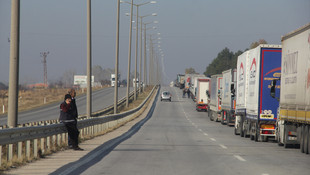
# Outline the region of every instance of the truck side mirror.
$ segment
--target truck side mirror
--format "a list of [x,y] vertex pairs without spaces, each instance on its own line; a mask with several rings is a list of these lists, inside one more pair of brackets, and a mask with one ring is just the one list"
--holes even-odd
[[210,95],[208,90],[206,90],[206,95],[207,93],[208,98],[210,98]]
[[235,95],[235,91],[234,84],[231,84],[231,88],[230,88],[232,96],[234,97]]
[[275,98],[275,91],[276,87],[275,89],[277,80],[275,80],[271,81],[271,82],[270,86],[271,84],[270,94],[272,98]]

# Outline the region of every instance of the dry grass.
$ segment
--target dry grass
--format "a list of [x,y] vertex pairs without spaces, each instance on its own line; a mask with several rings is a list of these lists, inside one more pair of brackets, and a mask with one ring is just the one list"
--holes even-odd
[[[59,89],[53,88],[49,88],[47,89],[39,89],[21,90],[19,91],[18,106],[19,111],[22,111],[27,110],[45,105],[63,100],[64,96],[68,91],[68,89],[66,88],[57,88]],[[7,90],[0,90],[0,114],[3,113],[7,113],[8,107],[8,99],[7,94],[8,94]],[[76,91],[77,95],[80,95],[87,92],[85,89],[79,89],[77,90]],[[95,88],[92,90],[101,89],[99,88]],[[4,106],[4,112],[3,109],[3,104]]]

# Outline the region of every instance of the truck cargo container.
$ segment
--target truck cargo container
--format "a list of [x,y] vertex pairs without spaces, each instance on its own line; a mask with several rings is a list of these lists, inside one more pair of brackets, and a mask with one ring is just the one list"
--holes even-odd
[[191,83],[190,90],[192,99],[196,102],[197,95],[198,79],[203,78],[205,78],[205,75],[196,74],[198,75],[193,75],[191,78]]
[[222,72],[223,77],[222,82],[221,96],[221,100],[222,104],[221,105],[221,123],[224,124],[230,125],[234,125],[235,121],[235,96],[236,78],[236,74],[237,70],[235,69],[230,69]]
[[222,74],[215,74],[217,75],[212,75],[211,78],[210,96],[210,101],[209,105],[208,116],[209,116],[211,121],[220,121],[221,119],[221,114],[220,116],[221,108],[221,103],[220,94],[222,79]]
[[210,100],[210,96],[209,92],[210,86],[210,80],[209,78],[205,78],[200,77],[197,81],[197,85],[196,102],[196,110],[199,111],[208,111],[208,108]]
[[185,88],[184,87],[184,85],[185,81],[184,83],[185,75],[181,74],[179,74],[178,73],[177,78],[176,86],[180,88],[181,89]]
[[[253,49],[249,50],[247,54],[247,62],[242,68],[241,63],[237,69],[237,73],[239,76],[243,74],[243,71],[246,72],[245,81],[247,90],[245,92],[245,115],[242,115],[240,120],[236,120],[236,122],[243,122],[242,124],[238,123],[237,126],[242,126],[241,136],[250,136],[251,140],[260,141],[266,141],[270,138],[275,138],[276,134],[276,125],[277,115],[278,101],[270,96],[270,85],[271,81],[279,77],[281,72],[281,45],[260,45]],[[237,92],[237,99],[239,98]],[[239,111],[236,112],[239,114]]]
[[237,63],[237,81],[236,96],[236,100],[235,119],[235,133],[236,135],[240,134],[243,138],[244,134],[243,129],[243,120],[245,119],[246,113],[246,105],[247,100],[246,96],[248,88],[246,81],[247,79],[247,72],[245,68],[247,67],[248,62],[249,58],[248,56],[249,50],[238,56]]
[[[300,145],[300,151],[308,154],[310,151],[310,23],[282,37],[282,61],[281,82],[279,112],[279,117],[277,121],[277,140],[280,146],[282,143],[286,148],[290,145]],[[274,97],[279,97],[277,93],[279,92],[279,81],[275,80],[272,85],[271,91]]]

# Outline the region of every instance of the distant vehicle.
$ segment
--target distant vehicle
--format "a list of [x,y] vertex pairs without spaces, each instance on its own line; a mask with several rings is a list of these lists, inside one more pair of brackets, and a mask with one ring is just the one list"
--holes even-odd
[[181,89],[185,88],[184,87],[185,79],[185,75],[179,74],[177,75],[176,86],[179,87]]
[[222,74],[211,75],[210,97],[210,101],[209,105],[208,116],[209,116],[211,121],[217,121],[215,122],[221,121],[221,114],[220,116],[221,110],[221,96],[220,98],[222,83]]
[[202,78],[202,77],[198,79],[197,88],[197,92],[195,98],[197,99],[196,102],[196,110],[199,111],[208,111],[208,108],[210,100],[210,96],[209,92],[210,88],[210,79],[208,78]]
[[[111,81],[110,79],[111,83],[111,86],[114,87],[115,85],[116,78],[115,74],[111,74]],[[118,77],[118,84],[117,84],[119,88],[120,86],[120,74]]]
[[111,86],[114,87],[115,85],[115,74],[111,74]]
[[222,124],[233,125],[235,124],[235,100],[236,78],[237,80],[236,74],[237,70],[235,69],[230,69],[222,72],[223,77],[222,81],[221,100],[222,104],[221,105],[221,118],[222,116],[221,122]]
[[133,81],[133,87],[137,86],[135,87],[139,88],[139,81],[138,77],[136,81],[134,77],[132,83]]
[[171,103],[171,98],[172,96],[170,92],[168,91],[164,91],[163,93],[162,91],[161,97],[161,101],[165,100],[169,100]]

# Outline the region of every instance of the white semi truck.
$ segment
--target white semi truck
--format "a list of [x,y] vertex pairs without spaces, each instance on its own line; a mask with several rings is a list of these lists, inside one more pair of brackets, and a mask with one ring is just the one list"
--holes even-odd
[[222,72],[223,77],[222,82],[221,96],[221,100],[222,104],[221,105],[221,123],[224,124],[230,125],[234,125],[235,121],[235,96],[236,78],[236,74],[237,70],[235,69],[230,69]]
[[111,86],[114,87],[115,85],[115,78],[116,80],[115,74],[111,74],[111,81],[110,79],[111,83]]
[[197,79],[196,103],[196,110],[199,111],[208,111],[208,108],[210,100],[210,95],[209,91],[210,87],[210,78],[205,78],[201,77]]
[[[279,117],[277,121],[277,136],[276,138],[279,144],[287,147],[290,145],[300,145],[300,151],[308,154],[310,151],[310,23],[282,37],[282,61],[281,80],[279,112]],[[279,81],[274,80],[271,86],[271,95],[274,97],[279,97]]]
[[209,105],[208,116],[209,116],[211,121],[221,121],[221,114],[220,116],[221,108],[221,101],[220,94],[222,83],[222,74],[211,75],[210,97],[210,101]]
[[275,79],[279,78],[281,73],[281,45],[259,45],[259,46],[244,53],[238,57],[237,66],[237,95],[236,93],[237,102],[236,109],[235,134],[239,134],[242,136],[249,137],[253,140],[258,141],[266,141],[270,138],[275,138],[276,134],[277,109],[279,104],[278,101],[270,96],[270,83]]

